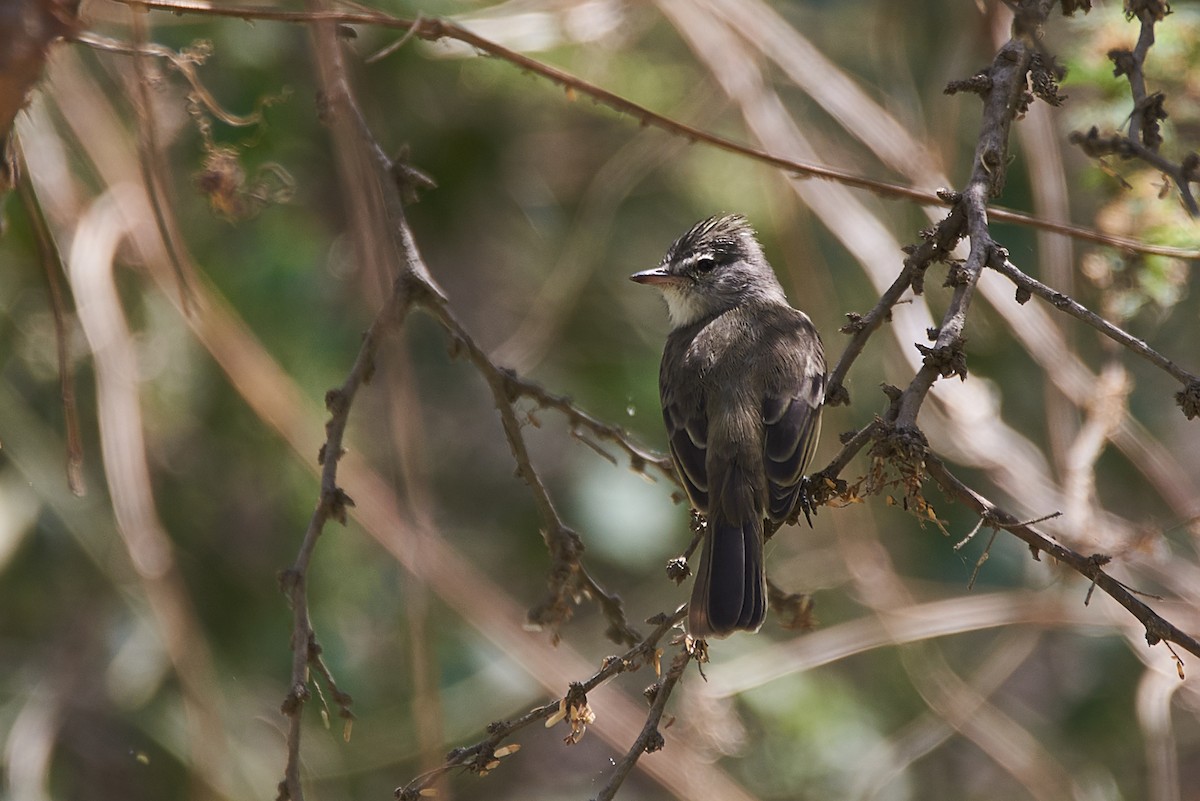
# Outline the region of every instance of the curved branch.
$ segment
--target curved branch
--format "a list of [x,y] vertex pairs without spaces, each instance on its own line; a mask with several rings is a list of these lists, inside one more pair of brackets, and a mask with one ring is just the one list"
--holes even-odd
[[953,193],[942,193],[943,197],[955,203],[949,214],[933,228],[928,230],[921,245],[909,249],[901,272],[893,283],[881,296],[875,307],[865,316],[847,315],[851,320],[839,330],[843,333],[853,333],[852,337],[829,376],[825,403],[832,406],[850,403],[849,393],[843,382],[853,363],[861,353],[870,337],[891,314],[892,310],[910,286],[916,294],[922,294],[924,273],[933,262],[946,260],[963,234],[965,220],[961,206]]
[[[719,149],[764,163],[796,176],[820,178],[869,191],[886,198],[908,200],[927,206],[947,206],[938,191],[915,188],[872,179],[836,168],[785,158],[715,135],[665,116],[571,74],[488,40],[449,20],[422,17],[405,19],[378,12],[292,11],[246,6],[215,6],[193,0],[117,0],[144,9],[254,20],[305,23],[320,21],[368,25],[403,31],[427,41],[449,38],[464,42],[483,52],[547,79],[567,90],[587,96],[599,104],[637,119],[641,124],[655,127],[693,142],[703,142]],[[1113,236],[1088,228],[1045,220],[1026,213],[1009,209],[993,208],[991,214],[994,219],[1044,230],[1133,252],[1187,259],[1200,258],[1200,250],[1155,245],[1124,237]]]
[[[530,612],[530,623],[555,628],[571,617],[571,600],[580,584],[596,598],[610,624],[609,636],[620,644],[636,643],[641,636],[628,624],[620,597],[606,591],[588,572],[582,562],[583,543],[579,536],[562,521],[544,484],[532,464],[514,405],[515,395],[511,390],[519,380],[510,372],[497,367],[456,318],[445,299],[440,293],[422,292],[421,305],[442,325],[487,383],[500,416],[505,436],[517,467],[518,474],[531,490],[544,527],[543,536],[554,562],[551,571],[549,597]],[[548,401],[560,400],[563,407],[572,408],[569,403],[542,391],[537,394]],[[581,412],[574,410],[579,419],[594,420]],[[532,382],[519,382],[523,388],[532,390]]]
[[624,429],[604,422],[576,406],[569,397],[553,394],[538,384],[509,371],[501,371],[511,393],[528,397],[541,408],[551,408],[563,414],[574,429],[583,428],[599,438],[615,445],[630,458],[630,470],[646,475],[645,468],[651,464],[675,485],[682,486],[669,455],[650,450],[636,443]]

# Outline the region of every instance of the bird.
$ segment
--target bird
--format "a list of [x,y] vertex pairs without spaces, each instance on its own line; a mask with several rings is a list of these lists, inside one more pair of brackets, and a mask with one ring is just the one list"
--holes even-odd
[[826,364],[821,337],[807,314],[792,308],[748,220],[739,214],[721,214],[697,222],[671,245],[657,267],[630,275],[632,281],[657,288],[665,299],[670,323],[659,372],[660,400],[673,463],[694,509],[705,516],[702,551],[687,616],[686,630],[694,639],[721,638],[740,630],[757,631],[764,622],[767,602],[764,544],[765,523],[783,523],[799,509],[809,512],[804,474],[818,439],[826,382]]

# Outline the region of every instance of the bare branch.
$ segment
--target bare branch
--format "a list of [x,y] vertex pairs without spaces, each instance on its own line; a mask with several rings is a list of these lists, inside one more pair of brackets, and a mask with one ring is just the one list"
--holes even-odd
[[[850,395],[843,382],[854,361],[861,353],[870,337],[886,319],[890,319],[891,311],[907,289],[912,288],[915,294],[921,294],[925,272],[932,263],[946,260],[954,249],[964,230],[962,206],[956,203],[947,216],[933,228],[922,234],[923,238],[921,245],[909,248],[902,271],[895,281],[881,296],[875,307],[866,316],[848,315],[849,321],[840,332],[854,334],[829,376],[825,401],[829,405],[850,404]],[[952,193],[941,193],[946,198],[957,201],[957,196]]]
[[66,474],[68,486],[75,496],[84,496],[87,490],[83,470],[84,455],[75,392],[74,374],[70,364],[68,350],[68,310],[61,276],[64,266],[61,253],[48,225],[36,192],[29,179],[29,172],[18,140],[14,138],[14,154],[18,171],[17,192],[33,229],[38,254],[48,287],[54,324],[56,351],[66,437]]
[[1200,382],[1200,378],[1180,367],[1148,346],[1143,340],[1134,337],[1101,316],[1096,314],[1063,293],[1056,291],[1024,273],[1008,260],[1006,250],[996,249],[988,266],[1009,278],[1018,288],[1018,302],[1032,294],[1041,298],[1056,308],[1085,323],[1145,360],[1161,369],[1186,387]]
[[[929,206],[946,206],[939,192],[904,186],[868,178],[828,166],[784,158],[701,130],[658,113],[564,71],[497,44],[448,20],[422,17],[405,19],[378,12],[291,11],[240,6],[215,6],[184,0],[117,0],[144,8],[183,13],[280,22],[311,23],[317,21],[370,25],[409,32],[424,40],[455,39],[534,74],[539,75],[566,89],[589,97],[599,104],[689,141],[706,143],[719,149],[771,165],[794,176],[819,178],[866,190],[886,198],[906,200]],[[1024,225],[1134,252],[1185,258],[1200,258],[1200,249],[1185,249],[1154,245],[1123,237],[1112,236],[1087,228],[1044,220],[1025,213],[1008,209],[992,208],[993,219]]]
[[1107,55],[1114,64],[1114,75],[1128,77],[1133,107],[1128,119],[1127,135],[1116,134],[1104,137],[1094,125],[1086,134],[1074,132],[1068,138],[1088,155],[1097,158],[1107,155],[1116,155],[1123,159],[1139,159],[1168,176],[1178,189],[1184,206],[1192,217],[1200,216],[1200,207],[1191,189],[1191,183],[1200,181],[1200,158],[1193,152],[1177,164],[1157,152],[1163,141],[1159,122],[1167,117],[1163,93],[1148,94],[1144,68],[1149,52],[1155,41],[1155,24],[1168,13],[1169,4],[1161,0],[1138,0],[1126,4],[1126,17],[1141,20],[1138,40],[1133,50],[1117,48],[1110,51]]
[[[569,411],[568,417],[600,433],[593,418],[576,409],[564,399],[560,399],[496,366],[460,323],[442,295],[426,292],[421,295],[422,305],[450,334],[456,346],[468,359],[489,385],[519,476],[529,486],[543,524],[542,534],[553,560],[547,598],[530,612],[529,623],[555,630],[572,616],[572,599],[583,590],[597,599],[610,624],[609,637],[621,645],[638,642],[640,635],[628,625],[620,598],[602,588],[587,571],[581,560],[584,545],[579,536],[562,521],[546,488],[531,462],[521,425],[514,408],[515,388],[519,388],[549,405]],[[605,425],[602,429],[616,442],[627,443],[623,433]],[[643,457],[633,465],[638,472],[647,459]],[[630,453],[641,452],[630,444]]]
[[[328,392],[325,399],[330,418],[326,425],[326,438],[317,457],[322,467],[320,495],[292,567],[281,574],[280,583],[292,609],[292,666],[290,688],[281,709],[289,719],[286,772],[278,790],[278,801],[303,801],[300,749],[303,705],[308,699],[309,669],[315,663],[320,665],[320,674],[327,679],[347,721],[352,720],[349,695],[338,690],[324,664],[319,662],[320,648],[310,620],[307,593],[308,568],[317,542],[329,519],[344,523],[353,501],[337,484],[338,465],[344,453],[343,442],[350,411],[359,389],[370,380],[375,368],[376,353],[384,337],[404,319],[411,304],[410,273],[406,271],[393,284],[392,290],[366,332],[352,368],[341,386]],[[339,113],[351,100],[332,33],[318,25],[315,29],[321,83]],[[349,147],[342,155],[352,159],[359,149]],[[360,252],[370,251],[366,243],[359,240]],[[359,219],[360,224],[367,225],[369,220]]]
[[[244,115],[234,114],[221,105],[200,79],[197,69],[209,52],[206,48],[193,47],[180,52],[155,42],[145,41],[145,36],[138,36],[134,43],[125,42],[91,31],[80,31],[73,34],[73,40],[99,51],[133,56],[135,61],[147,57],[153,57],[165,60],[186,79],[196,97],[205,108],[223,123],[235,127],[246,127],[263,124],[264,119],[261,109]],[[137,20],[141,12],[134,9],[135,33]]]
[[[319,660],[320,650],[309,616],[307,594],[307,573],[314,549],[326,523],[331,519],[345,524],[348,505],[353,507],[353,501],[337,484],[337,466],[344,453],[342,445],[351,408],[358,391],[374,372],[375,356],[382,341],[405,317],[412,299],[405,281],[397,281],[391,294],[365,334],[358,354],[348,376],[341,386],[326,393],[326,406],[331,416],[326,425],[326,439],[318,456],[322,469],[320,495],[293,565],[280,576],[281,587],[287,597],[293,613],[292,649],[293,657],[290,689],[282,707],[283,713],[289,717],[288,757],[284,780],[280,786],[279,799],[303,800],[300,778],[301,711],[308,698],[309,669]],[[319,672],[327,680],[344,718],[353,719],[349,707],[350,697],[338,690],[323,662]]]
[[500,370],[510,393],[527,397],[535,401],[540,408],[551,408],[563,414],[574,429],[586,429],[598,438],[615,445],[630,458],[630,470],[645,475],[646,466],[652,465],[677,486],[681,486],[669,455],[649,450],[634,441],[624,429],[604,422],[586,412],[574,404],[571,398],[551,393],[541,386],[510,371]]
[[462,767],[478,772],[493,761],[498,746],[517,732],[538,721],[548,721],[561,712],[565,718],[569,707],[587,704],[585,695],[619,674],[636,671],[649,662],[656,662],[659,642],[682,621],[686,613],[686,605],[669,615],[663,614],[646,621],[656,626],[654,630],[624,654],[606,658],[601,668],[586,680],[572,684],[567,694],[563,699],[542,705],[511,721],[494,722],[488,726],[489,736],[473,745],[454,749],[447,756],[446,763],[434,770],[417,777],[404,786],[396,788],[394,795],[400,801],[414,801],[442,775],[455,768]]
[[673,659],[667,674],[654,685],[646,690],[646,696],[652,700],[651,707],[642,730],[639,735],[625,755],[617,764],[609,780],[596,797],[596,801],[612,801],[618,790],[643,753],[651,753],[663,749],[664,739],[658,728],[667,702],[688,664],[695,657],[690,643],[685,642]]
[[135,74],[136,100],[135,107],[139,131],[137,140],[142,179],[147,191],[160,236],[168,252],[176,278],[182,307],[188,309],[188,278],[181,250],[181,238],[172,213],[167,190],[169,172],[160,143],[155,112],[150,91],[151,79],[147,71],[146,55],[142,46],[147,38],[147,22],[144,14],[131,8],[130,13],[135,42],[132,60]]
[[1035,557],[1043,551],[1093,581],[1094,585],[1110,596],[1142,623],[1145,629],[1147,643],[1152,646],[1163,641],[1177,644],[1194,655],[1200,657],[1200,641],[1180,630],[1136,597],[1128,587],[1103,571],[1102,567],[1110,561],[1110,557],[1099,554],[1084,556],[1060,544],[992,503],[953,475],[936,455],[928,453],[925,462],[930,476],[952,497],[988,519],[988,524],[1004,529],[1028,544]]
[[988,227],[987,202],[1002,191],[1008,164],[1009,131],[1016,116],[1032,99],[1027,90],[1030,66],[1037,51],[1036,37],[1048,14],[1052,4],[1044,0],[1024,0],[1015,13],[1012,37],[997,53],[986,74],[986,87],[981,82],[976,88],[983,97],[984,106],[971,177],[966,187],[957,200],[962,207],[963,225],[971,243],[969,255],[961,269],[953,270],[947,282],[954,286],[954,292],[939,329],[934,347],[923,351],[925,358],[923,365],[897,404],[895,420],[900,427],[914,426],[921,403],[937,378],[956,375],[965,381],[966,367],[963,346],[966,317],[980,273],[990,260],[996,247]]

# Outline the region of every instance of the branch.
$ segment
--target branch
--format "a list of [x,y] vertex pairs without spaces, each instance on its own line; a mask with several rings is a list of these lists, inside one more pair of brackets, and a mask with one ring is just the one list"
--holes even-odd
[[881,296],[874,308],[865,316],[848,313],[849,322],[840,329],[841,333],[854,334],[828,378],[825,404],[833,406],[850,403],[850,395],[843,382],[853,363],[865,347],[867,341],[885,320],[889,320],[892,310],[906,290],[911,287],[916,295],[923,292],[924,273],[932,263],[946,260],[962,236],[965,219],[956,194],[943,191],[942,196],[955,203],[948,215],[932,229],[922,232],[923,242],[918,246],[909,246],[901,273]]
[[[197,45],[178,51],[155,42],[144,41],[144,36],[137,35],[137,41],[132,43],[119,40],[91,31],[78,31],[72,35],[73,40],[98,51],[133,56],[135,60],[146,57],[153,57],[165,60],[186,79],[191,87],[194,99],[223,123],[232,127],[249,127],[263,124],[265,120],[262,110],[263,101],[259,101],[259,108],[249,114],[241,115],[230,112],[218,101],[200,79],[197,69],[211,54],[211,44]],[[131,4],[135,16],[143,13],[136,8],[137,4]]]
[[538,384],[507,370],[501,370],[511,394],[528,397],[537,403],[539,408],[551,408],[565,415],[573,430],[581,428],[586,429],[599,438],[613,444],[626,453],[630,460],[630,470],[649,477],[645,470],[647,465],[652,465],[677,486],[682,486],[669,455],[649,450],[635,442],[624,429],[601,421],[576,406],[569,397],[552,394]]
[[1037,34],[1046,19],[1052,4],[1046,0],[1024,0],[1015,11],[1012,38],[999,49],[989,69],[966,82],[956,82],[947,87],[947,92],[970,90],[982,95],[984,106],[971,177],[965,189],[956,199],[963,218],[962,226],[972,245],[965,264],[951,270],[947,283],[955,288],[932,349],[918,346],[925,355],[923,365],[896,405],[895,422],[900,428],[914,427],[918,411],[934,382],[940,377],[957,376],[964,381],[967,373],[963,331],[977,281],[996,248],[988,227],[988,201],[1002,192],[1008,161],[1008,144],[1011,124],[1033,99],[1027,91],[1030,68],[1037,50]]
[[[646,622],[656,625],[653,631],[624,654],[606,658],[599,670],[586,680],[572,684],[564,698],[535,708],[517,719],[492,723],[488,727],[488,737],[470,746],[453,749],[447,756],[444,764],[395,789],[394,794],[399,801],[414,801],[441,776],[453,769],[460,767],[477,772],[489,770],[499,755],[497,747],[515,733],[538,721],[547,721],[547,726],[555,724],[571,716],[571,709],[577,710],[576,716],[583,715],[587,705],[587,694],[617,675],[638,670],[648,662],[657,660],[658,642],[681,622],[686,614],[686,605],[669,615],[661,614]],[[568,743],[577,742],[582,733],[573,727],[572,734],[568,736]]]
[[[369,25],[402,31],[427,41],[449,38],[466,43],[479,50],[553,82],[572,93],[588,96],[596,103],[638,120],[640,124],[654,127],[692,142],[702,142],[722,150],[773,166],[794,176],[819,178],[866,190],[885,198],[907,200],[928,206],[947,206],[938,192],[880,181],[828,166],[781,157],[677,121],[564,71],[499,45],[448,20],[424,17],[405,19],[374,11],[291,11],[245,6],[214,6],[188,0],[117,0],[123,3],[147,9],[202,15],[296,23],[328,22]],[[1200,250],[1155,245],[1124,237],[1113,236],[1088,228],[1045,220],[1016,210],[993,208],[992,217],[997,220],[1044,230],[1133,252],[1187,259],[1200,258]]]
[[[1135,591],[1105,573],[1102,569],[1112,558],[1103,554],[1082,555],[1056,542],[1033,527],[1043,520],[1023,521],[995,505],[953,475],[939,457],[930,451],[923,436],[916,428],[899,429],[876,417],[873,422],[854,433],[843,437],[843,449],[827,467],[810,477],[815,490],[813,501],[819,504],[846,492],[845,485],[836,478],[853,457],[869,443],[876,442],[890,447],[874,449],[881,459],[897,465],[902,475],[900,481],[907,487],[919,486],[921,469],[936,481],[951,499],[961,502],[981,516],[983,524],[1010,532],[1029,545],[1036,560],[1040,552],[1046,552],[1092,581],[1092,587],[1101,589],[1125,608],[1143,624],[1148,644],[1154,645],[1161,641],[1177,644],[1196,656],[1200,656],[1200,642],[1157,614],[1154,610],[1135,596]],[[910,508],[923,520],[936,520],[924,499],[911,496],[907,499],[916,505]],[[894,441],[899,437],[909,443],[911,447],[897,448]],[[1172,652],[1182,672],[1182,661]],[[876,480],[874,490],[883,485]]]
[[131,26],[136,43],[132,56],[137,94],[134,104],[138,133],[137,137],[139,164],[159,235],[169,256],[176,279],[181,305],[188,311],[188,277],[181,251],[180,237],[177,226],[171,225],[175,218],[168,219],[168,211],[171,207],[168,198],[169,172],[158,133],[158,128],[150,91],[152,79],[148,72],[146,61],[147,55],[143,49],[147,36],[146,15],[130,7]]
[[668,674],[646,690],[646,695],[652,700],[651,707],[642,730],[623,758],[615,767],[609,780],[597,796],[596,801],[612,801],[618,790],[643,753],[652,753],[662,749],[665,743],[658,726],[663,714],[667,702],[688,664],[695,656],[692,644],[685,642],[673,659]]
[[1031,295],[1036,295],[1056,308],[1085,323],[1142,358],[1166,372],[1186,387],[1200,384],[1200,378],[1178,366],[1172,361],[1148,346],[1143,340],[1136,338],[1066,295],[1051,288],[1024,273],[1008,260],[1006,251],[999,247],[994,252],[988,266],[1007,277],[1018,287],[1017,300],[1021,304]]
[[843,438],[843,448],[835,458],[821,471],[813,475],[812,479],[825,478],[832,480],[836,479],[854,457],[869,443],[873,441],[883,432],[885,425],[881,419],[877,418],[856,432]]
[[[531,463],[514,405],[516,386],[536,397],[540,403],[564,410],[572,421],[625,446],[630,455],[648,462],[651,456],[632,445],[619,430],[605,426],[561,400],[495,366],[452,313],[447,299],[430,274],[416,246],[403,209],[402,185],[412,173],[388,158],[372,134],[351,91],[326,12],[309,12],[325,22],[315,26],[322,81],[345,170],[356,172],[363,167],[354,161],[360,151],[374,161],[375,171],[366,173],[382,196],[387,229],[380,234],[370,227],[372,220],[360,220],[359,236],[388,239],[392,254],[380,254],[381,242],[359,242],[361,252],[384,258],[399,256],[400,270],[391,295],[367,333],[354,366],[344,385],[326,396],[331,416],[322,453],[322,493],[294,567],[285,574],[285,585],[294,609],[292,687],[283,709],[291,718],[288,740],[288,762],[279,797],[300,801],[300,711],[307,696],[307,670],[314,665],[327,680],[347,720],[349,697],[337,690],[322,662],[308,616],[304,579],[316,540],[329,517],[343,521],[351,500],[336,484],[336,467],[349,411],[358,388],[369,379],[381,335],[402,320],[413,302],[426,309],[451,334],[456,348],[464,352],[489,385],[520,475],[529,485],[545,527],[544,535],[555,562],[551,575],[551,598],[542,611],[531,612],[535,622],[556,625],[571,614],[567,600],[580,591],[598,598],[610,625],[609,635],[619,642],[637,643],[641,636],[626,623],[620,599],[606,592],[585,570],[579,558],[584,546],[578,536],[563,524],[543,483]],[[680,612],[660,624],[660,630],[632,650],[639,654],[682,617]],[[493,747],[473,753],[488,758],[479,769],[487,770],[495,755]],[[537,710],[521,726],[543,713]],[[626,668],[610,667],[604,675]]]
[[1085,134],[1073,131],[1068,138],[1069,142],[1078,146],[1086,154],[1094,158],[1101,158],[1108,155],[1115,155],[1126,160],[1137,158],[1158,170],[1170,178],[1178,188],[1185,207],[1193,217],[1200,215],[1200,208],[1190,189],[1190,182],[1200,181],[1200,158],[1194,153],[1188,155],[1182,162],[1177,164],[1132,138],[1116,133],[1106,136],[1101,135],[1098,128],[1094,126]]
[[1142,623],[1148,644],[1152,646],[1162,641],[1176,644],[1200,658],[1200,642],[1177,628],[1136,597],[1127,586],[1105,573],[1102,569],[1112,558],[1101,554],[1085,556],[1054,541],[1033,527],[995,505],[953,475],[936,455],[927,452],[925,462],[929,474],[949,496],[963,503],[985,518],[985,524],[1004,529],[1028,544],[1035,557],[1041,552],[1047,553],[1092,581],[1093,585],[1110,596]]
[[[520,474],[532,490],[535,502],[546,528],[544,535],[555,563],[551,573],[551,598],[541,611],[530,612],[534,622],[556,625],[570,615],[569,599],[581,590],[597,598],[611,624],[609,634],[619,642],[636,642],[640,636],[626,622],[619,598],[605,591],[584,569],[579,557],[583,547],[579,537],[562,522],[545,487],[531,463],[514,405],[513,386],[520,386],[522,391],[537,396],[540,402],[570,411],[568,415],[577,424],[589,426],[598,433],[624,445],[632,457],[663,464],[663,460],[639,449],[627,441],[619,430],[603,426],[565,401],[549,394],[495,366],[456,318],[421,258],[406,222],[397,187],[393,181],[382,181],[388,214],[404,260],[402,278],[396,285],[407,290],[406,295],[429,311],[451,335],[488,383],[501,416],[503,427]],[[344,80],[339,66],[334,91],[329,92],[330,102],[355,125],[364,145],[384,175],[404,175],[404,171],[387,157],[372,135]],[[328,19],[328,14],[317,12],[317,16]]]
[[87,492],[83,466],[84,454],[75,391],[74,373],[70,362],[67,323],[69,312],[61,277],[65,271],[61,253],[48,225],[42,206],[32,183],[19,140],[13,137],[13,153],[17,171],[17,193],[30,223],[40,264],[46,279],[54,325],[57,362],[66,438],[66,475],[68,487],[75,496],[82,497]]
[[1126,15],[1128,19],[1139,18],[1141,25],[1138,40],[1133,50],[1116,48],[1108,52],[1108,58],[1114,62],[1114,76],[1127,75],[1133,104],[1126,136],[1116,133],[1104,137],[1094,125],[1085,135],[1074,131],[1069,138],[1070,143],[1078,145],[1088,156],[1099,158],[1106,155],[1116,155],[1123,159],[1139,159],[1168,176],[1179,190],[1184,206],[1192,217],[1200,216],[1200,208],[1190,186],[1191,182],[1200,181],[1200,156],[1192,152],[1179,163],[1172,162],[1157,151],[1163,142],[1159,122],[1167,117],[1163,93],[1148,94],[1145,79],[1145,62],[1155,41],[1154,27],[1169,11],[1169,4],[1163,0],[1126,0]]
[[[495,365],[457,319],[444,297],[438,293],[424,292],[421,297],[421,304],[453,338],[455,350],[464,354],[488,384],[520,477],[529,486],[543,524],[543,537],[553,560],[549,582],[549,596],[529,613],[529,622],[539,627],[547,626],[554,630],[572,616],[572,598],[582,593],[597,598],[610,625],[607,635],[620,645],[638,642],[640,635],[628,625],[620,598],[608,592],[588,573],[581,560],[584,545],[579,536],[562,521],[546,488],[531,461],[514,404],[517,387],[558,408],[570,409],[569,419],[596,423],[593,418],[575,409],[565,399],[557,398]],[[605,426],[619,442],[629,444],[620,430]],[[631,453],[642,452],[630,443]],[[636,460],[634,470],[643,472]]]
[[293,621],[291,644],[293,653],[290,689],[280,710],[290,719],[287,741],[288,753],[285,777],[279,788],[279,799],[303,800],[300,773],[301,711],[310,696],[308,690],[310,668],[316,667],[320,675],[325,678],[347,724],[354,718],[349,706],[350,696],[340,691],[328,670],[320,660],[320,648],[310,621],[307,596],[307,573],[314,549],[326,523],[332,519],[345,525],[347,508],[354,505],[352,500],[337,484],[337,466],[345,451],[342,445],[351,407],[359,389],[368,382],[374,371],[375,357],[382,339],[404,320],[411,301],[406,281],[397,280],[390,295],[367,331],[350,373],[341,386],[328,392],[325,399],[330,418],[326,425],[326,439],[317,457],[322,467],[320,497],[312,515],[294,564],[280,574],[280,583],[292,609]]
[[[345,452],[342,446],[350,411],[358,390],[373,376],[376,354],[383,338],[405,318],[412,302],[414,273],[409,260],[394,281],[390,293],[365,334],[354,364],[342,386],[326,393],[325,402],[331,417],[326,424],[326,439],[317,456],[322,467],[320,495],[293,566],[281,574],[280,583],[293,611],[291,685],[281,710],[289,719],[285,775],[278,788],[278,801],[303,801],[300,750],[303,706],[309,698],[310,667],[326,680],[348,728],[354,716],[349,708],[350,696],[340,691],[320,656],[321,651],[308,613],[307,576],[313,550],[329,519],[345,524],[348,507],[354,506],[351,498],[337,484],[337,467]],[[342,121],[354,106],[332,29],[316,24],[314,33],[319,79],[336,120]],[[371,223],[376,221],[365,216],[357,219],[356,244],[360,257],[378,254],[370,247]],[[342,141],[347,146],[337,149],[343,165],[353,162],[361,150],[351,141]],[[334,139],[349,140],[344,126],[335,128]],[[369,193],[369,187],[363,187],[362,195]]]
[[564,524],[531,461],[514,405],[518,393],[533,396],[540,405],[560,409],[576,425],[587,427],[599,436],[617,443],[631,455],[631,469],[644,474],[645,462],[652,462],[672,478],[669,459],[640,448],[620,429],[602,423],[574,406],[568,399],[557,396],[493,363],[455,316],[443,291],[432,277],[416,245],[404,212],[403,194],[433,184],[422,172],[390,158],[379,144],[348,88],[344,84],[339,94],[346,115],[353,121],[362,144],[374,161],[380,175],[393,179],[380,181],[384,202],[393,234],[398,243],[415,301],[430,313],[452,337],[454,354],[464,353],[488,383],[519,475],[530,488],[543,523],[543,537],[553,560],[548,581],[548,597],[529,611],[528,621],[539,628],[549,626],[557,640],[557,628],[573,615],[572,601],[580,595],[595,598],[610,625],[605,635],[618,644],[632,644],[641,636],[628,624],[620,597],[604,589],[585,568],[580,557],[585,547],[578,534]]
[[[826,467],[809,475],[807,479],[806,497],[786,520],[778,522],[766,521],[765,535],[768,540],[784,525],[798,524],[801,515],[808,519],[810,514],[815,516],[817,507],[828,504],[836,497],[848,497],[848,484],[840,478],[840,474],[866,445],[879,439],[891,427],[877,416],[873,421],[855,432],[849,432],[841,435],[842,449]],[[701,531],[694,520],[695,535],[689,548],[681,558],[673,559],[668,564],[668,575],[678,583],[688,575],[687,560],[699,542]]]

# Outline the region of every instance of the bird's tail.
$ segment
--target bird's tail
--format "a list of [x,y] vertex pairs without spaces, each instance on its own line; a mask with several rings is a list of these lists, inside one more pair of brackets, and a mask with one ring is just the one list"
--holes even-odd
[[762,518],[757,516],[751,521],[733,525],[715,518],[709,521],[689,609],[688,633],[697,638],[725,637],[736,630],[758,631],[764,621],[766,609],[766,585],[764,564]]

